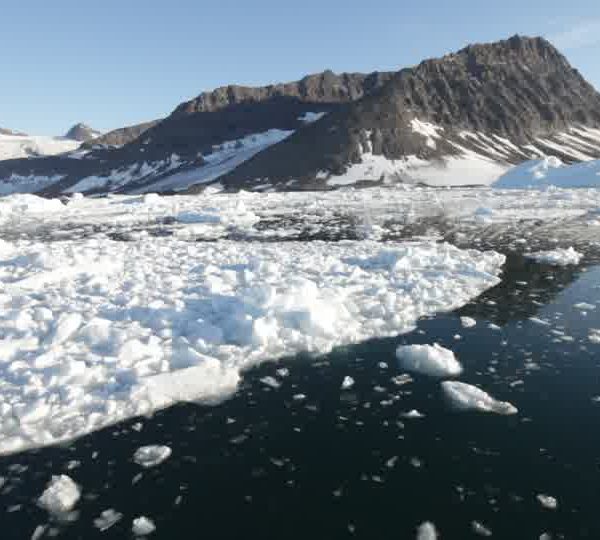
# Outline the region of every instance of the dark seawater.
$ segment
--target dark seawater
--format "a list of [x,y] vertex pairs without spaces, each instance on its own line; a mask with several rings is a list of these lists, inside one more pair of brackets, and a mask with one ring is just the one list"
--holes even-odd
[[[600,267],[554,269],[529,263],[517,256],[511,258],[501,284],[458,312],[422,321],[412,334],[339,349],[324,357],[301,356],[266,365],[248,373],[236,397],[215,408],[186,404],[104,430],[66,445],[0,458],[0,476],[6,480],[0,491],[0,539],[30,539],[37,526],[45,526],[41,538],[131,538],[131,520],[141,514],[153,519],[158,530],[149,538],[174,539],[412,539],[420,522],[433,521],[443,540],[478,538],[471,523],[477,520],[493,533],[492,538],[538,539],[542,533],[563,539],[600,538],[600,402],[600,345],[589,341],[590,329],[600,328]],[[415,376],[413,382],[399,387],[392,379],[401,374],[394,357],[398,344],[436,342],[454,350],[466,369],[461,379],[519,407],[517,417],[452,412],[442,398],[438,381]],[[76,519],[68,523],[53,521],[34,503],[52,474],[68,473],[83,489]],[[172,457],[156,468],[144,470],[131,461],[135,449],[145,444],[166,444],[173,448]],[[94,527],[94,519],[107,508],[122,513],[122,519],[104,533]],[[539,494],[551,495],[559,501],[557,510],[544,509],[535,496]],[[460,315],[475,316],[479,324],[471,329],[461,328]],[[341,391],[342,380],[349,375],[357,382],[351,390]],[[268,375],[282,382],[276,390],[260,381]],[[401,415],[415,408],[426,417],[408,420]],[[597,307],[586,312],[573,306],[584,301]],[[290,370],[285,378],[276,373],[283,366]],[[551,324],[547,325],[529,320],[533,315]],[[293,398],[299,393],[307,395],[303,402]],[[144,425],[140,432],[133,428],[137,421]]]

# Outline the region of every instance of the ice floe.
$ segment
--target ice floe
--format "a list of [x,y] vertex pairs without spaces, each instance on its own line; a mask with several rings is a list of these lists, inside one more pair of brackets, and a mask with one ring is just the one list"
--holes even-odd
[[109,529],[119,522],[123,518],[123,514],[113,509],[108,509],[100,513],[98,517],[94,519],[94,526],[102,532],[103,532]]
[[[158,237],[150,241],[118,242],[96,237],[45,243],[23,238],[11,243],[8,255],[0,257],[0,349],[4,350],[0,372],[0,454],[71,439],[126,418],[145,415],[179,401],[218,402],[235,392],[243,371],[259,363],[303,351],[324,353],[336,346],[411,331],[418,318],[460,307],[497,283],[505,258],[499,253],[462,250],[448,244],[430,242],[382,244],[370,241],[257,244],[229,241],[201,243]],[[141,211],[138,200],[134,211]]]
[[578,265],[583,258],[583,254],[576,251],[572,246],[566,249],[559,249],[529,253],[524,256],[541,264],[546,264],[556,266]]
[[541,506],[547,509],[552,510],[556,510],[558,507],[558,502],[555,497],[544,494],[538,494],[536,497]]
[[57,515],[63,514],[71,511],[75,506],[80,498],[81,494],[79,487],[68,475],[61,475],[59,476],[54,476],[48,485],[46,489],[38,499],[38,505],[50,513]]
[[133,457],[134,462],[145,468],[149,468],[157,466],[167,460],[171,456],[172,452],[170,447],[162,445],[149,445],[137,449]]
[[432,345],[413,345],[399,346],[396,351],[396,355],[402,369],[412,372],[435,377],[452,377],[460,375],[463,369],[452,351],[437,344]]
[[438,536],[437,530],[434,524],[430,522],[424,522],[418,527],[417,531],[416,540],[437,540]]
[[473,318],[464,316],[460,318],[461,322],[461,325],[465,328],[471,328],[477,326],[477,321]]
[[132,533],[136,536],[146,536],[152,534],[156,529],[154,522],[150,519],[144,516],[139,517],[134,519],[132,525]]
[[455,381],[445,381],[440,384],[444,394],[454,409],[464,411],[475,411],[505,415],[513,415],[518,413],[518,409],[510,403],[496,400],[489,394],[477,387],[466,383]]

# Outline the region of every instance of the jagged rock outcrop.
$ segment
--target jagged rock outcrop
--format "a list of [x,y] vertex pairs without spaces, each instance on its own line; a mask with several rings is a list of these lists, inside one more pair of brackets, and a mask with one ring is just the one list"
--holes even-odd
[[83,146],[87,148],[92,148],[97,145],[114,146],[121,146],[133,142],[149,129],[158,124],[161,120],[156,120],[116,129],[99,136],[89,143]]
[[98,131],[83,123],[78,123],[69,129],[65,136],[66,139],[68,139],[80,142],[84,142],[92,140],[96,138],[102,134]]
[[[400,160],[408,156],[432,160],[459,153],[463,147],[489,158],[510,163],[521,161],[527,157],[526,147],[533,144],[536,149],[559,153],[566,142],[559,137],[575,126],[600,127],[600,96],[552,45],[544,39],[516,37],[491,44],[476,44],[439,59],[426,60],[416,67],[399,71],[388,85],[307,129],[300,131],[282,143],[265,151],[220,179],[228,186],[240,186],[257,177],[275,184],[291,181],[312,185],[327,174],[343,175],[352,164],[359,163],[367,145],[373,153],[392,160]],[[590,157],[600,157],[600,142],[585,135],[576,135],[578,141],[571,141],[575,151]],[[414,119],[443,128],[443,137],[436,140],[435,147],[411,125]],[[497,138],[494,146],[485,140],[494,136],[510,141],[507,145]],[[568,160],[576,159],[576,155],[562,154]]]

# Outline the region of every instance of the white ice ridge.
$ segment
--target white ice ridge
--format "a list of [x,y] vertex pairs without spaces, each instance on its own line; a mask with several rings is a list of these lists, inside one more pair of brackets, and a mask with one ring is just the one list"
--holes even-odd
[[572,247],[565,249],[558,249],[531,253],[524,255],[528,258],[542,264],[546,264],[556,266],[578,265],[583,258],[583,254],[579,253]]
[[499,253],[459,249],[451,245],[430,242],[386,244],[364,241],[261,244],[227,241],[209,243],[185,242],[170,236],[122,243],[101,237],[45,243],[22,239],[12,244],[9,256],[0,256],[0,454],[74,438],[127,418],[147,414],[181,400],[217,402],[236,391],[242,371],[261,362],[304,351],[323,353],[335,347],[376,337],[393,336],[413,328],[418,318],[461,307],[498,282],[505,257]]
[[396,354],[402,368],[408,371],[434,377],[449,377],[461,375],[463,369],[452,351],[437,344],[431,345],[410,345],[397,347]]
[[517,414],[519,410],[510,403],[498,401],[488,394],[475,386],[466,383],[455,381],[444,381],[441,385],[445,396],[453,407],[458,410],[465,411],[475,411],[507,415]]
[[566,165],[557,157],[548,156],[538,160],[528,161],[511,169],[494,183],[494,187],[502,189],[511,189],[544,188],[551,186],[565,188],[600,187],[600,160],[588,161],[571,165]]

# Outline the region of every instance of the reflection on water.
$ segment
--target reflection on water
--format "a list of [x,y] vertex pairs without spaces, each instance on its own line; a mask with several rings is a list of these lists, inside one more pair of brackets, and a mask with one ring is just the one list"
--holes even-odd
[[[538,538],[547,531],[554,538],[600,538],[598,508],[600,479],[600,405],[594,398],[600,394],[600,346],[589,340],[591,329],[600,327],[600,269],[550,269],[511,256],[502,284],[459,312],[424,320],[413,334],[344,348],[322,358],[296,357],[249,372],[242,388],[232,400],[216,408],[183,405],[91,435],[64,447],[46,449],[0,459],[1,494],[4,507],[2,538],[29,538],[40,524],[43,537],[80,538],[130,538],[132,520],[142,514],[152,518],[158,527],[152,538],[338,538],[393,539],[414,538],[417,525],[426,519],[435,523],[444,540],[476,538],[474,521],[493,531],[493,538]],[[437,381],[417,377],[405,385],[393,356],[398,344],[435,342],[454,350],[466,369],[461,379],[515,404],[521,412],[515,418],[453,413],[444,405]],[[34,503],[51,474],[67,473],[83,487],[78,517],[71,523],[52,522]],[[143,470],[130,459],[137,447],[147,444],[171,445],[173,456],[156,469]],[[121,521],[102,533],[92,521],[109,508],[123,514]],[[552,495],[559,502],[556,510],[545,509],[535,497],[540,494]],[[459,316],[468,314],[479,321],[475,328],[462,329]],[[356,384],[349,390],[340,390],[344,377],[351,376]],[[419,410],[424,418],[406,418],[404,412]]]

